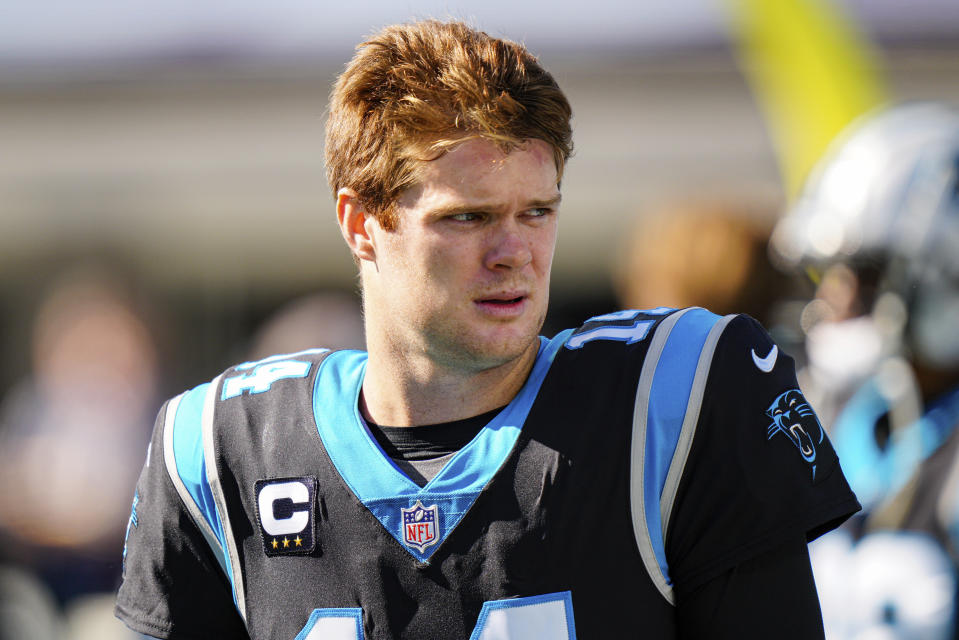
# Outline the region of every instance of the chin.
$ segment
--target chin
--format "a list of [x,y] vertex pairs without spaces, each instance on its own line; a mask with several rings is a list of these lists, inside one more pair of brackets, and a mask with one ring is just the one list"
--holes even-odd
[[450,340],[435,344],[434,359],[445,362],[457,368],[480,372],[506,365],[527,353],[532,342],[537,339],[537,335],[513,336],[494,335],[471,335],[464,331]]
[[479,372],[502,366],[524,356],[533,348],[539,349],[538,337],[542,324],[528,317],[508,322],[499,322],[473,318],[461,318],[457,321],[447,315],[444,322],[426,325],[424,337],[427,350],[435,361],[444,362],[453,367]]
[[531,349],[532,344],[538,349],[538,337],[539,333],[538,329],[519,333],[510,333],[506,335],[497,331],[479,341],[474,352],[477,360],[486,362],[489,366],[483,368],[490,368],[503,365],[522,357]]

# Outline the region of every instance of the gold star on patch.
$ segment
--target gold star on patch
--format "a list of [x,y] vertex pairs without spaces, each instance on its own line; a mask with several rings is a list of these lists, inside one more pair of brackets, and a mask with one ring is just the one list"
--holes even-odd
[[290,540],[286,537],[284,537],[283,542],[283,547],[288,549]]
[[278,542],[276,538],[275,537],[272,541],[272,548],[274,549],[278,548]]
[[295,546],[299,547],[302,543],[302,540],[298,534],[294,541],[295,542]]

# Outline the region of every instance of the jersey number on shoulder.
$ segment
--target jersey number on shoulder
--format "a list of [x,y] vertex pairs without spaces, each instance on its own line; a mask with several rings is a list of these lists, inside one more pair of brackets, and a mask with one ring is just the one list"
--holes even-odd
[[[608,340],[625,342],[630,345],[644,339],[655,321],[651,320],[640,320],[636,319],[640,314],[651,315],[659,315],[673,311],[668,308],[660,308],[651,311],[625,310],[591,318],[586,323],[605,323],[578,332],[568,339],[565,346],[569,349],[579,349],[589,342],[596,340]],[[623,324],[623,322],[632,320],[632,324]]]
[[[268,391],[275,381],[286,378],[301,378],[307,375],[311,367],[311,362],[295,360],[279,360],[281,361],[266,362],[249,366],[251,372],[227,378],[224,382],[221,400],[224,400],[238,396],[245,392],[254,393],[262,393]],[[247,366],[239,365],[238,370]]]
[[246,391],[252,394],[266,392],[271,388],[272,384],[278,380],[286,378],[302,378],[307,376],[312,366],[312,362],[295,359],[297,357],[324,353],[330,350],[325,348],[313,348],[297,352],[271,356],[257,361],[248,362],[235,366],[236,370],[250,372],[228,378],[224,381],[221,400],[225,400],[241,395]]
[[[567,591],[559,593],[485,602],[469,640],[575,640],[571,594]],[[358,608],[341,608],[337,609],[315,609],[303,630],[296,636],[295,640],[363,640],[362,610]]]

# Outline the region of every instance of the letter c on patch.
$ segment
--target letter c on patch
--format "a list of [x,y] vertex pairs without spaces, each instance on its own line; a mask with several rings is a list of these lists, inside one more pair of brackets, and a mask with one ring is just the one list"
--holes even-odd
[[[262,527],[270,535],[277,536],[298,533],[304,530],[309,523],[310,491],[304,483],[296,481],[268,484],[261,488],[258,495],[258,505]],[[274,507],[276,502],[285,499],[289,499],[296,505],[304,505],[303,509],[295,509],[289,517],[283,518],[276,518]]]

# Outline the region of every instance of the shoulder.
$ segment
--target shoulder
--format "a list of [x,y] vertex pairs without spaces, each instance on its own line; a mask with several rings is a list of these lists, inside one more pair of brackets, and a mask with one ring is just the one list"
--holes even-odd
[[665,307],[648,310],[621,310],[589,318],[580,327],[570,330],[570,335],[564,345],[567,349],[574,350],[580,349],[588,345],[594,347],[617,342],[626,345],[632,345],[645,341],[657,326],[667,318],[677,313],[676,309]]
[[[660,361],[671,362],[675,367],[691,358],[697,361],[704,350],[712,352],[730,324],[737,325],[731,333],[741,332],[740,326],[756,323],[746,316],[719,316],[705,309],[694,307],[679,309],[662,307],[649,310],[622,310],[590,318],[581,326],[570,331],[564,345],[565,350],[595,355],[602,362],[610,363],[618,357],[634,361],[638,358],[645,361],[648,367],[656,367]],[[731,339],[745,342],[745,336]]]
[[307,379],[315,372],[319,364],[334,352],[325,348],[313,348],[293,353],[273,355],[259,360],[246,362],[233,366],[221,374],[218,379],[222,378],[221,401],[241,396],[261,394],[272,389],[274,384],[281,380]]
[[249,410],[249,404],[261,404],[265,401],[282,402],[289,400],[284,392],[292,381],[300,382],[295,393],[302,395],[303,387],[311,389],[313,376],[325,358],[334,352],[323,347],[286,354],[279,354],[254,361],[243,362],[229,367],[211,380],[198,385],[172,398],[165,403],[158,419],[158,427],[164,430],[164,449],[176,465],[199,466],[203,455],[204,443],[214,428],[219,415],[233,407]]

